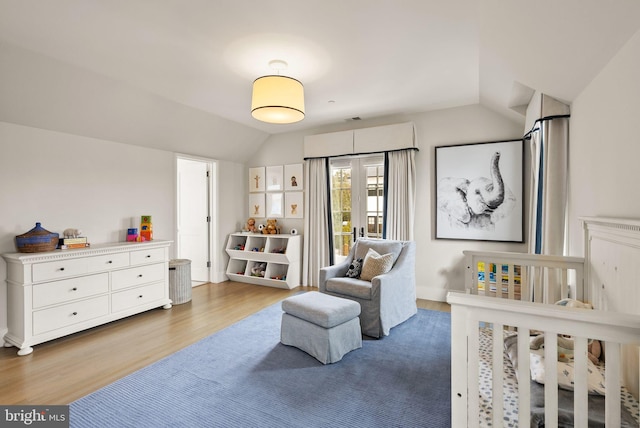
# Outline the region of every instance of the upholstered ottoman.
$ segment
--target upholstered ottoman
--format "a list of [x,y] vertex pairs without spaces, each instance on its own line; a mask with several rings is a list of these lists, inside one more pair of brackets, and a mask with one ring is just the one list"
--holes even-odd
[[359,303],[349,300],[317,292],[309,292],[287,298],[282,303],[281,343],[299,348],[317,359],[324,364],[333,363],[341,360],[346,353],[362,347],[362,337],[359,319],[360,309]]

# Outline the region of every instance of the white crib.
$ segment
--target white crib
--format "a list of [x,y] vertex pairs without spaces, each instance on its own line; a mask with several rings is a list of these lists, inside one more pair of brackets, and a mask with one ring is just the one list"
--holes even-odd
[[[505,392],[505,372],[509,365],[504,352],[504,335],[517,335],[517,420],[519,426],[530,426],[532,415],[530,391],[531,382],[529,352],[530,334],[533,330],[544,332],[544,337],[572,336],[574,340],[573,424],[577,427],[588,427],[587,345],[589,340],[600,340],[604,345],[606,359],[605,380],[604,419],[607,427],[619,427],[629,420],[628,415],[621,415],[621,393],[638,398],[639,371],[638,352],[640,341],[640,221],[603,218],[582,218],[585,234],[585,257],[560,257],[510,253],[482,252],[465,252],[468,272],[466,279],[466,293],[450,292],[446,300],[451,304],[452,334],[452,427],[503,426],[506,417]],[[544,404],[542,415],[546,427],[558,427],[559,403],[557,341],[545,341],[544,356]],[[491,412],[489,422],[481,413],[481,393],[479,389],[481,342],[480,337],[487,329],[491,334],[490,390]],[[571,308],[551,304],[566,296],[592,303],[596,310]]]

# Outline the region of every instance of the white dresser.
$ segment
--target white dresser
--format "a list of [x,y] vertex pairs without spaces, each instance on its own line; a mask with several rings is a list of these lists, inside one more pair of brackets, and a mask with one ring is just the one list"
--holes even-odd
[[158,307],[170,308],[168,269],[170,241],[155,240],[147,242],[116,243],[97,245],[84,249],[62,250],[40,253],[11,253],[2,255],[7,264],[7,305],[8,331],[4,338],[6,347],[15,346],[19,348],[18,355],[31,354],[34,345]]

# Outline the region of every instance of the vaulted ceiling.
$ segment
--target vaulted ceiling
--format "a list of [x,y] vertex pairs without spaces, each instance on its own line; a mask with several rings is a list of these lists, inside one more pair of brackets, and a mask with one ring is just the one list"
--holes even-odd
[[[480,103],[515,120],[524,120],[520,111],[533,90],[539,90],[569,104],[640,27],[640,2],[633,0],[542,0],[534,2],[523,0],[166,0],[0,0],[0,41],[99,74],[172,101],[271,134],[344,121],[354,117],[369,118]],[[301,80],[305,86],[306,119],[293,125],[268,125],[250,117],[251,88],[254,78],[271,73],[267,62],[274,59],[286,60],[290,67],[283,73]]]

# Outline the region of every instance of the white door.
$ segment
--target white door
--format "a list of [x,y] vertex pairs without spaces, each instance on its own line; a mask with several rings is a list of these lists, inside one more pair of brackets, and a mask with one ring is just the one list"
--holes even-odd
[[338,263],[347,256],[353,244],[358,237],[381,238],[383,229],[384,173],[384,158],[381,154],[361,157],[337,158],[330,161],[331,181],[331,204],[334,252],[334,263]]
[[210,234],[209,191],[209,162],[178,158],[177,163],[177,258],[191,260],[191,273],[192,281],[206,282],[210,280],[209,272],[210,262],[209,250],[210,246],[209,239]]

